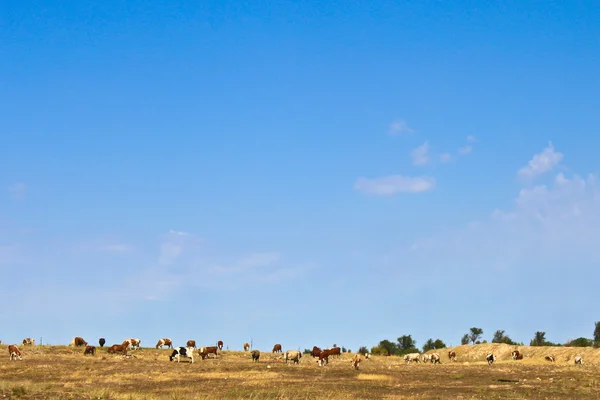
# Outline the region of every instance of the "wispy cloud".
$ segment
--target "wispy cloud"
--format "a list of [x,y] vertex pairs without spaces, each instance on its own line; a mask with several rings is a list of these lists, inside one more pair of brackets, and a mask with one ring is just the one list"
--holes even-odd
[[187,249],[196,248],[200,245],[200,239],[188,233],[174,230],[170,230],[165,236],[164,234],[160,247],[159,265],[172,265]]
[[477,141],[476,137],[472,135],[468,135],[470,136],[467,136],[466,141],[467,139],[467,143],[473,143]]
[[448,163],[452,161],[452,157],[450,153],[442,153],[441,155],[440,153],[439,159],[441,163]]
[[537,176],[553,170],[561,161],[563,158],[563,154],[555,151],[554,145],[550,142],[546,148],[541,152],[534,155],[527,165],[521,168],[518,172],[518,176],[525,178],[533,178]]
[[14,184],[9,187],[9,191],[13,199],[22,199],[24,198],[26,194],[27,188],[25,183],[20,182]]
[[461,155],[466,155],[472,152],[472,146],[468,145],[466,146],[460,147],[458,150],[458,154]]
[[358,178],[354,186],[355,190],[368,194],[378,196],[388,196],[403,192],[414,193],[422,192],[430,190],[435,186],[435,179],[430,177],[408,177],[400,175],[394,175],[385,177],[370,179],[362,177]]
[[280,254],[273,252],[266,253],[254,253],[241,258],[235,261],[232,265],[228,266],[219,265],[212,268],[212,271],[219,273],[223,273],[240,272],[259,267],[264,267],[272,265],[281,259]]
[[416,148],[411,151],[411,155],[412,161],[414,165],[418,165],[420,166],[428,164],[430,160],[429,151],[429,143],[426,141],[420,146]]
[[409,127],[407,123],[403,120],[396,120],[390,124],[388,130],[388,134],[392,135],[393,136],[402,134],[407,133],[411,133],[415,131]]

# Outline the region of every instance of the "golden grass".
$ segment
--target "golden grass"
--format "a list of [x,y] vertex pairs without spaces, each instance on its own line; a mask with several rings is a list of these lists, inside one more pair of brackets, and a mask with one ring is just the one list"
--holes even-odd
[[[198,357],[194,364],[187,362],[168,362],[169,350],[143,349],[131,352],[132,356],[127,358],[106,353],[106,349],[98,349],[97,356],[83,356],[83,349],[75,349],[62,346],[40,346],[23,348],[24,361],[9,361],[5,346],[0,346],[0,376],[0,398],[21,399],[101,399],[126,400],[243,398],[248,399],[456,399],[486,398],[507,399],[539,398],[548,399],[600,398],[600,350],[588,348],[546,348],[520,347],[526,358],[521,361],[511,360],[510,353],[514,347],[500,344],[455,347],[460,362],[449,362],[446,350],[438,351],[442,356],[442,365],[422,364],[406,365],[400,357],[375,357],[371,360],[364,360],[359,371],[354,370],[350,363],[351,355],[344,355],[339,359],[331,359],[329,365],[319,368],[311,356],[304,355],[299,365],[285,365],[279,357],[266,352],[259,363],[253,363],[248,353],[225,351],[218,359],[202,360]],[[483,357],[492,350],[499,358],[493,366],[488,366]],[[572,364],[575,354],[582,354],[585,364],[579,368]],[[548,354],[556,354],[558,361],[552,364],[542,358]]]

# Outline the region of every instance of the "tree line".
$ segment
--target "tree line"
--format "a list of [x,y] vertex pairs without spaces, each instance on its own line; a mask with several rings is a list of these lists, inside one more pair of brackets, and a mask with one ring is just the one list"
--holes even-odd
[[[378,345],[372,347],[370,353],[378,355],[396,355],[401,356],[405,354],[417,352],[421,351],[425,352],[436,349],[441,349],[447,347],[443,340],[430,338],[426,341],[420,349],[417,346],[417,342],[409,335],[401,335],[396,341],[384,340],[380,341]],[[546,339],[546,332],[540,331],[535,332],[534,336],[529,343],[530,346],[555,346],[578,347],[600,347],[600,322],[594,322],[593,338],[588,338],[582,337],[568,340],[565,344],[558,343],[554,343]],[[468,332],[463,335],[460,341],[462,345],[488,343],[488,341],[482,339],[484,333],[483,329],[476,327],[472,327]],[[513,340],[506,334],[505,330],[496,330],[492,336],[491,343],[503,343],[511,345],[518,345],[523,346],[524,342],[517,342]],[[365,346],[361,346],[358,352],[363,354],[369,351]]]

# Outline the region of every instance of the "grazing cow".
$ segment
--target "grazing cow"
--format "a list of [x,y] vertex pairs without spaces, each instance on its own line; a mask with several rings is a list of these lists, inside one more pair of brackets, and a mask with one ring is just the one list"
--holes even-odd
[[86,355],[90,354],[95,356],[96,348],[95,346],[86,346],[85,350],[84,351],[84,355]]
[[196,344],[195,340],[188,340],[186,344],[187,347],[191,347],[195,349],[197,348],[196,345]]
[[323,350],[316,346],[313,346],[313,348],[311,352],[311,356],[314,358],[319,356],[322,351]]
[[456,362],[457,360],[456,352],[454,351],[449,351],[448,354],[449,359]]
[[583,360],[581,356],[579,355],[577,355],[574,360],[575,365],[581,365],[583,364]]
[[361,359],[361,358],[360,354],[355,354],[352,359],[352,364],[356,370],[358,370],[360,365]]
[[282,348],[281,344],[275,344],[273,348],[272,353],[280,353],[282,352]]
[[523,353],[517,350],[513,350],[515,351],[512,351],[511,355],[514,361],[515,360],[522,360],[523,358]]
[[74,337],[68,345],[69,346],[74,346],[78,347],[83,346],[87,346],[88,343],[82,338],[80,337]]
[[495,360],[496,360],[496,356],[492,353],[490,353],[486,355],[486,359],[488,363],[488,365],[492,365]]
[[365,359],[370,359],[371,358],[371,354],[369,353],[365,353]]
[[423,363],[430,362],[431,360],[431,354],[423,354],[421,358],[421,359]]
[[106,342],[105,338],[101,338],[100,337],[99,342],[100,347],[103,347]]
[[162,346],[167,346],[168,348],[172,348],[172,340],[169,338],[161,338],[163,339],[159,339],[158,343],[156,345],[156,349],[164,347]]
[[288,364],[289,362],[293,362],[295,364],[299,364],[302,354],[300,351],[296,350],[289,350],[285,352],[284,360],[285,358],[285,363]]
[[551,356],[545,356],[545,359],[546,361],[555,362],[555,356],[553,355],[549,355]]
[[17,346],[18,345],[9,345],[8,347],[9,357],[10,355],[10,360],[22,360],[22,355],[20,351]]
[[441,364],[441,362],[439,353],[432,353],[430,357],[430,359],[431,363],[436,364]]
[[413,362],[419,363],[420,361],[420,354],[418,353],[409,353],[404,356],[404,360],[407,364]]
[[253,361],[258,362],[259,362],[260,355],[260,351],[258,350],[252,350],[251,354],[252,358]]
[[216,358],[218,355],[218,347],[216,346],[212,346],[210,347],[200,347],[200,349],[198,351],[199,354],[202,358],[203,361],[209,354],[214,354]]
[[178,348],[174,348],[172,353],[170,357],[169,356],[170,362],[177,358],[177,362],[180,362],[180,357],[186,357],[191,359],[191,363],[195,362],[194,361],[194,357],[193,355],[194,349],[190,347],[176,347]]
[[330,356],[337,356],[339,358],[341,355],[341,351],[340,347],[334,347],[328,350],[330,350]]
[[221,350],[223,349],[223,341],[219,340],[217,344],[217,345],[220,351]]
[[127,350],[130,344],[129,340],[125,340],[121,345],[115,344],[108,348],[107,352],[110,353],[122,353],[123,355],[127,355]]
[[128,339],[133,350],[134,349],[138,349],[139,351],[141,340],[141,339],[134,338],[130,338]]
[[32,338],[28,338],[30,337],[26,338],[22,341],[23,345],[33,345],[35,344],[35,340]]
[[246,344],[245,342],[243,346],[244,350],[245,351],[249,351],[250,349],[250,344],[246,342]]
[[328,349],[326,349],[322,351],[321,352],[317,361],[317,362],[319,366],[323,366],[324,364],[328,364],[329,354],[330,356],[330,350]]

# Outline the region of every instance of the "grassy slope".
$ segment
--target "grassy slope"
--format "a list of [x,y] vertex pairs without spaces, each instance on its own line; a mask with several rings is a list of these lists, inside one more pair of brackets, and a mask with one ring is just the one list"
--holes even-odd
[[[267,352],[263,353],[260,363],[252,363],[247,352],[224,351],[219,359],[176,364],[168,361],[169,350],[142,349],[130,352],[133,356],[127,358],[107,354],[104,348],[94,357],[82,355],[83,350],[59,346],[40,346],[23,348],[24,358],[23,362],[9,362],[5,345],[0,347],[0,397],[46,399],[208,399],[216,398],[329,399],[367,398],[371,399],[458,398],[496,398],[500,399],[533,398],[567,399],[578,398],[600,398],[599,376],[597,367],[590,364],[596,363],[600,350],[567,348],[542,348],[520,347],[526,356],[525,360],[517,362],[509,359],[513,346],[487,344],[483,345],[455,347],[460,361],[456,363],[447,362],[447,349],[441,351],[443,365],[406,365],[399,357],[375,357],[369,361],[364,361],[359,372],[351,368],[349,354],[333,360],[327,367],[319,368],[311,357],[304,356],[300,365],[284,365],[279,357]],[[484,361],[485,354],[491,350],[500,358],[491,368]],[[570,360],[578,353],[582,354],[586,363],[583,367],[575,367]],[[554,364],[543,360],[543,356],[553,352],[560,360]]]

